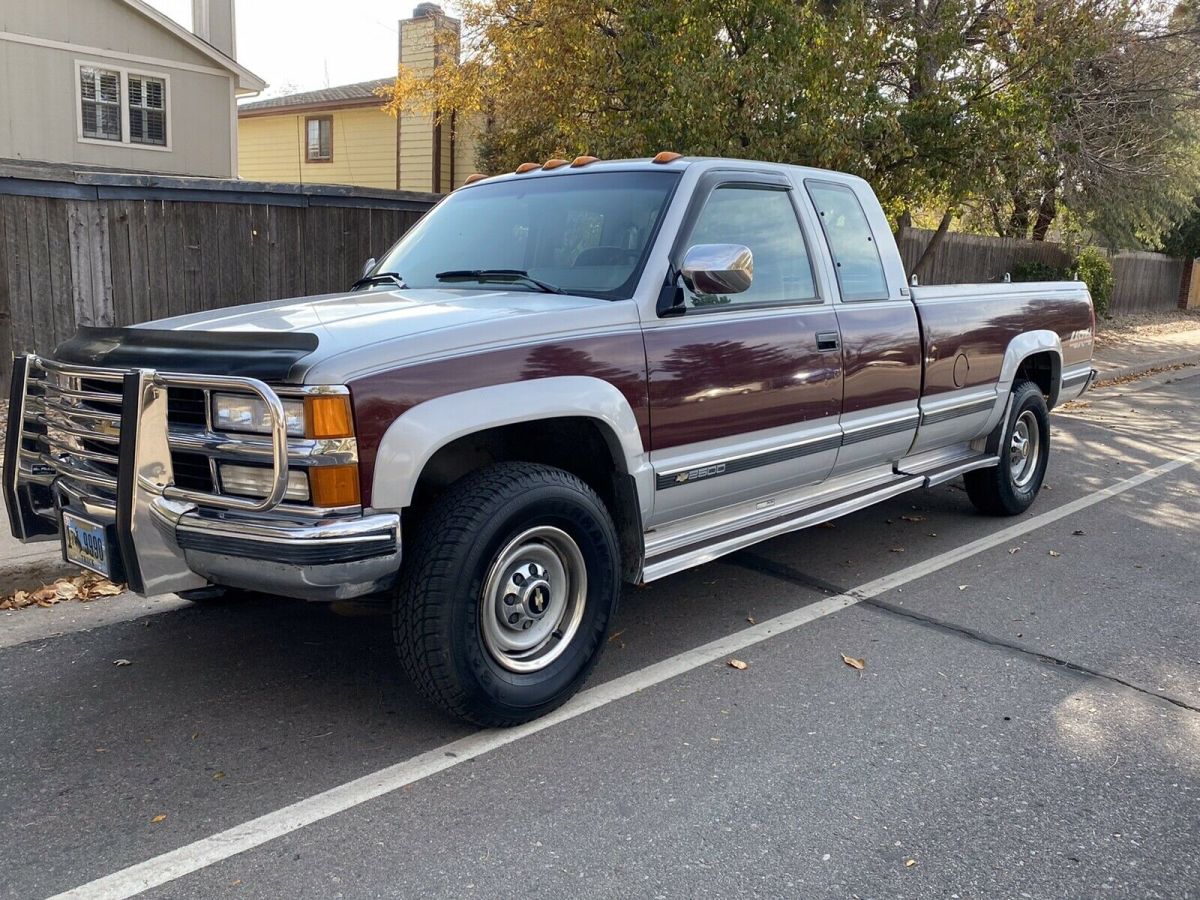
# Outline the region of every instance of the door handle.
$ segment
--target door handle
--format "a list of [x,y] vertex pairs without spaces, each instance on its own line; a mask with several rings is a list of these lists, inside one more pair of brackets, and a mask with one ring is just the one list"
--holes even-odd
[[836,350],[840,347],[839,334],[836,332],[822,332],[816,334],[816,342],[818,351],[823,352]]

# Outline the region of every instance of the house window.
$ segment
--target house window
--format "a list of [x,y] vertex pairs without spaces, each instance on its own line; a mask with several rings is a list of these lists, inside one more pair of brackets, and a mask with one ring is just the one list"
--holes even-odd
[[163,79],[144,75],[128,74],[128,95],[130,138],[132,143],[166,146],[166,135],[165,83]]
[[332,116],[324,116],[306,118],[307,150],[307,161],[312,162],[327,162],[332,160]]
[[170,98],[170,78],[167,74],[142,72],[125,68],[77,60],[75,66],[77,77],[77,138],[84,143],[108,142],[152,150],[171,150],[171,137],[169,116]]
[[94,139],[120,142],[122,138],[120,71],[81,65],[79,69],[81,100],[81,136]]

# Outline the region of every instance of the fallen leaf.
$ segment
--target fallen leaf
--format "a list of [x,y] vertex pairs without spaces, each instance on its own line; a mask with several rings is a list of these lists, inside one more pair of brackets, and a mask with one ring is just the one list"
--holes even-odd
[[748,664],[740,659],[732,658],[727,661],[727,666],[740,670],[744,670],[748,668]]
[[131,660],[120,658],[113,661],[115,665],[119,667],[132,665]]
[[917,862],[915,858],[910,858],[905,861],[905,867],[910,868],[916,866]]
[[1061,557],[1062,554],[1060,552],[1053,550],[1049,550],[1049,556],[1056,558]]
[[894,547],[890,549],[890,552],[897,553],[901,553],[905,552],[904,548],[900,547]]
[[1082,529],[1075,529],[1072,534],[1075,536],[1086,536],[1086,531]]
[[1020,552],[1021,547],[1013,547],[1008,550],[1008,555],[1013,555]]
[[969,586],[970,585],[964,584],[958,586],[958,589],[961,593],[961,591],[965,591]]
[[757,624],[757,619],[753,616],[746,616],[746,620],[749,624],[753,625]]
[[162,822],[166,820],[167,816],[164,814],[160,814],[155,816],[151,819],[151,824],[157,824]]
[[226,777],[224,771],[218,771],[212,776],[212,780],[221,780]]
[[917,515],[902,515],[901,518],[903,521],[915,523],[925,521],[925,517]]
[[624,629],[617,632],[610,636],[608,640],[610,643],[616,640],[624,633]]
[[841,654],[841,658],[845,664],[859,671],[863,671],[865,668],[865,659],[851,657],[845,654]]

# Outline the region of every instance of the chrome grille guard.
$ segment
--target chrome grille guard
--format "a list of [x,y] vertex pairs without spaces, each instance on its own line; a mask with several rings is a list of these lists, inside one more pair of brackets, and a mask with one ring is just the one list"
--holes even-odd
[[[127,582],[142,594],[184,590],[204,585],[206,581],[190,571],[179,548],[155,527],[152,511],[155,504],[247,513],[265,513],[277,507],[287,492],[289,450],[285,410],[277,393],[256,378],[159,372],[153,369],[114,370],[61,363],[31,355],[14,360],[10,400],[10,421],[5,443],[4,490],[13,534],[25,541],[57,538],[56,509],[62,503],[82,504],[84,511],[114,520]],[[170,445],[167,391],[171,387],[249,392],[261,398],[270,416],[271,492],[260,500],[187,489],[175,484]]]

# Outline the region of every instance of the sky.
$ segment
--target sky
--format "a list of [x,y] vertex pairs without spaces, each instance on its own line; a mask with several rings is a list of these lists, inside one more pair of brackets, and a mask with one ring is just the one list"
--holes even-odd
[[[262,98],[395,75],[399,19],[410,17],[417,0],[336,0],[332,3],[313,0],[236,0],[237,57],[241,63],[269,84]],[[148,3],[191,29],[191,0],[147,0]],[[453,14],[453,4],[442,1],[447,13]]]

